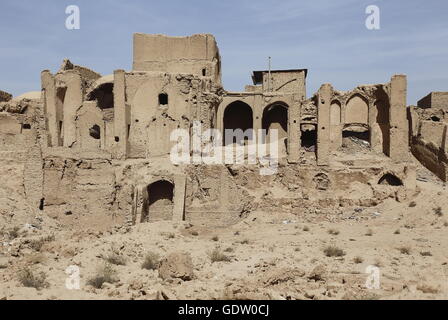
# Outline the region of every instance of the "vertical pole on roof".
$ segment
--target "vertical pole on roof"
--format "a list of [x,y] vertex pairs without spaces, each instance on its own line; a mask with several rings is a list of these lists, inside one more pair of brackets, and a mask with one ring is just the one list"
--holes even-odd
[[268,60],[268,92],[270,92],[271,86],[271,82],[270,84],[271,80],[271,58],[269,55]]

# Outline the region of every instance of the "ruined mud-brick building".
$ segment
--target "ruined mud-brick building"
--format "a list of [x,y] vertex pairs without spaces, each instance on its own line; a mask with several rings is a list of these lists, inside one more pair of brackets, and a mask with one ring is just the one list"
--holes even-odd
[[[223,89],[221,82],[221,62],[218,47],[212,35],[203,34],[186,37],[170,37],[162,35],[134,34],[133,70],[116,70],[110,75],[104,76],[66,60],[56,75],[47,70],[41,72],[42,90],[37,98],[35,93],[12,99],[8,94],[0,93],[0,137],[2,146],[1,157],[4,169],[12,162],[22,165],[6,183],[19,190],[31,207],[42,210],[62,223],[103,227],[115,224],[164,220],[187,221],[212,225],[224,225],[235,222],[249,212],[259,210],[273,212],[300,212],[307,208],[335,208],[347,206],[373,206],[390,196],[400,201],[413,194],[415,187],[415,168],[410,160],[406,96],[407,84],[405,75],[396,75],[386,84],[363,85],[347,92],[338,91],[326,83],[314,94],[308,97],[306,91],[307,69],[254,71],[252,76],[253,84],[246,86],[245,92],[230,92]],[[170,152],[174,142],[169,140],[173,129],[191,130],[193,121],[200,121],[203,129],[267,129],[277,129],[281,148],[278,172],[272,175],[260,175],[260,164],[224,165],[173,164],[170,160]],[[248,144],[246,139],[234,144]]]

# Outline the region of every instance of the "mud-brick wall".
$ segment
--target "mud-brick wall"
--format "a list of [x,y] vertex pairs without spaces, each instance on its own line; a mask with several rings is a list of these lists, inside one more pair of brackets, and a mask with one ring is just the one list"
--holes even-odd
[[[277,175],[261,176],[258,166],[221,166],[196,168],[190,172],[187,182],[186,220],[197,223],[220,225],[232,224],[247,216],[248,212],[262,211],[270,214],[274,217],[283,212],[301,214],[316,208],[336,208],[348,206],[374,206],[388,198],[394,198],[399,201],[405,200],[409,194],[415,192],[415,168],[404,164],[395,164],[391,162],[383,165],[362,168],[356,167],[319,168],[315,166],[285,165],[280,165]],[[386,174],[394,175],[403,185],[391,185],[379,183]]]
[[[0,186],[0,197],[7,197],[17,200],[19,208],[26,208],[30,215],[33,216],[33,211],[38,209],[42,195],[42,165],[40,147],[37,141],[37,134],[35,128],[29,127],[23,127],[22,124],[27,119],[22,115],[4,113],[0,117],[0,175],[2,179]],[[0,199],[0,202],[5,203],[4,199]]]
[[116,200],[115,173],[112,164],[109,160],[103,159],[80,160],[54,157],[48,157],[44,159],[44,186],[45,212],[55,219],[59,220],[63,223],[84,225],[85,227],[100,228],[106,228],[114,224],[122,224],[123,216],[116,214],[117,203]]
[[187,169],[186,197],[185,202],[185,220],[197,224],[201,224],[209,226],[226,226],[237,222],[253,209],[253,199],[244,188],[244,182],[240,182],[234,177],[238,173],[230,167],[219,165],[211,166],[193,166]]
[[414,156],[428,169],[444,181],[448,181],[448,126],[445,122],[440,122],[421,120],[419,121],[416,117],[412,117],[417,129],[413,134],[411,142],[411,150]]

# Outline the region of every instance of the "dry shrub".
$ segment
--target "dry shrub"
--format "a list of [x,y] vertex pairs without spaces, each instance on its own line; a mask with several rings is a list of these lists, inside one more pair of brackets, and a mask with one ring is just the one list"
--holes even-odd
[[401,247],[398,248],[398,249],[402,255],[403,254],[410,255],[411,251],[411,249],[409,247],[405,246]]
[[43,288],[48,287],[48,282],[46,281],[47,275],[43,272],[36,273],[28,267],[27,267],[25,268],[19,272],[18,277],[19,281],[23,286],[28,287],[34,288],[38,290],[42,289]]
[[152,252],[148,252],[145,257],[141,267],[144,269],[150,270],[154,270],[158,268],[160,257],[157,253]]
[[113,247],[111,247],[111,249],[110,253],[106,256],[104,258],[108,263],[116,265],[125,265],[126,263],[126,258],[121,254],[119,250]]
[[338,230],[334,229],[329,229],[328,232],[330,235],[338,235],[340,232]]
[[341,249],[335,246],[328,246],[323,250],[325,255],[328,257],[340,257],[345,255],[345,252]]
[[443,216],[443,212],[441,207],[440,206],[436,208],[433,208],[433,212],[439,217]]
[[354,263],[358,264],[363,263],[364,259],[361,257],[357,256],[353,259]]
[[55,240],[55,236],[54,235],[51,235],[37,239],[31,240],[29,244],[32,249],[36,251],[40,251],[45,243],[51,242]]
[[231,258],[223,253],[219,248],[216,248],[208,254],[210,258],[212,263],[217,262],[227,262],[231,261]]
[[106,264],[98,269],[96,275],[95,275],[87,281],[87,284],[94,287],[95,288],[100,289],[103,285],[105,283],[114,283],[118,281],[118,279],[116,275],[116,272],[111,265],[106,263]]

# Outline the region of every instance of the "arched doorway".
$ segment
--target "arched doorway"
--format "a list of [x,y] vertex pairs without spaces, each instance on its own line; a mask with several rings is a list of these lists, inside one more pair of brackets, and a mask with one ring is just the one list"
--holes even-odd
[[253,129],[253,115],[252,108],[247,104],[241,101],[236,101],[229,104],[226,108],[224,112],[223,122],[223,126],[224,130],[229,130],[223,133],[225,145],[236,143],[243,145],[246,140],[252,140],[252,131],[250,134],[242,136],[237,136],[230,134],[230,130],[234,131],[239,129],[244,132],[249,129]]
[[148,185],[146,189],[147,195],[144,205],[143,211],[144,215],[142,219],[144,221],[153,221],[168,220],[172,220],[173,216],[173,212],[174,204],[173,200],[174,192],[174,186],[171,182],[164,180],[159,180]]
[[274,103],[266,107],[263,112],[262,121],[262,129],[266,131],[266,135],[268,143],[270,140],[270,130],[277,130],[278,137],[279,141],[288,137],[288,109],[286,105],[278,103]]

